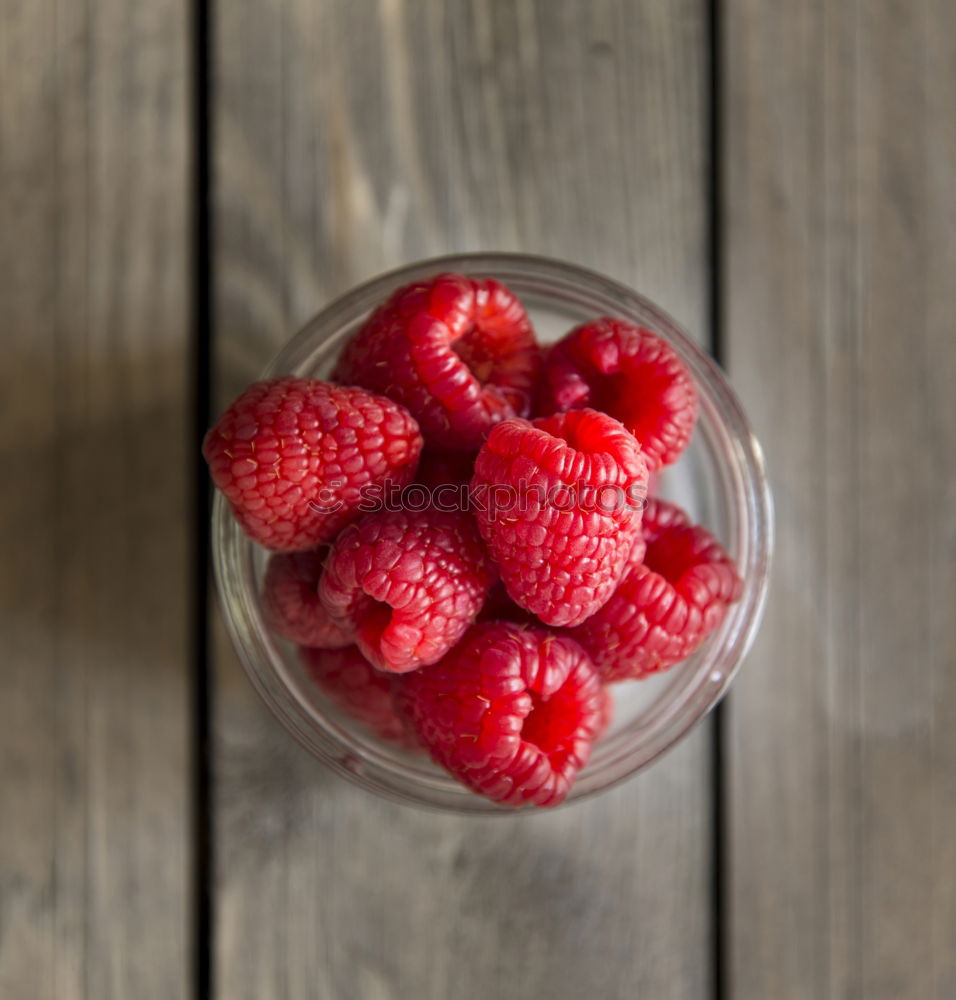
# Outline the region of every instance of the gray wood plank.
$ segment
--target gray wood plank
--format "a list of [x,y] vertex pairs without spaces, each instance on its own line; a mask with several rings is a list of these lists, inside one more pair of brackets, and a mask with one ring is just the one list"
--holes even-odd
[[[332,0],[220,4],[217,21],[216,278],[218,397],[221,404],[259,371],[272,352],[318,307],[355,282],[402,261],[450,250],[485,248],[539,251],[593,265],[638,286],[699,332],[705,328],[705,17],[698,0],[672,2],[409,3]],[[519,820],[469,820],[421,813],[379,801],[326,774],[267,719],[221,636],[216,651],[216,977],[224,997],[459,998],[701,997],[709,993],[709,746],[705,729],[628,787],[560,813]]]
[[776,492],[779,543],[767,619],[751,661],[729,699],[731,994],[734,998],[956,997],[956,640],[956,395],[956,345],[951,334],[956,301],[956,8],[940,0],[802,5],[730,0],[725,27],[728,365],[766,446]]
[[3,360],[0,366],[0,444],[4,481],[0,496],[0,618],[3,641],[0,695],[0,997],[166,998],[185,995],[189,980],[189,790],[186,584],[190,570],[186,440],[188,412],[188,111],[185,91],[188,12],[179,0],[104,0],[95,6],[42,0],[2,0],[0,19],[0,298],[3,304]]

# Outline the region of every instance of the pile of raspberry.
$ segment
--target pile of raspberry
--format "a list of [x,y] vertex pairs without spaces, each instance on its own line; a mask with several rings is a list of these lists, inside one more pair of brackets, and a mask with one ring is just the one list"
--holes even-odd
[[658,674],[694,653],[742,590],[735,566],[716,540],[675,505],[647,495],[649,479],[678,459],[693,434],[698,405],[694,380],[674,350],[655,333],[622,320],[602,317],[577,327],[548,349],[539,346],[526,310],[514,293],[497,281],[446,274],[399,289],[371,315],[344,349],[329,381],[289,376],[254,383],[235,400],[205,437],[203,449],[213,479],[248,536],[272,552],[263,583],[263,603],[274,631],[299,646],[303,667],[328,700],[385,740],[410,750],[420,748],[473,792],[507,805],[553,806],[565,798],[612,717],[611,683]]

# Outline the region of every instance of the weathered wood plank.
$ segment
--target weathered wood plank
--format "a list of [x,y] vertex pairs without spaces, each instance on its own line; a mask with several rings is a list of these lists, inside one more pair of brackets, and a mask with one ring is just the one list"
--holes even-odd
[[731,994],[734,998],[949,997],[956,995],[956,730],[956,477],[956,346],[952,334],[956,293],[956,9],[940,0],[802,5],[730,0],[725,27],[728,365],[766,446],[776,492],[779,542],[768,616],[751,662],[730,698]]
[[0,366],[0,446],[4,475],[0,506],[3,665],[0,669],[0,788],[0,994],[4,997],[168,998],[187,994],[189,979],[189,791],[187,662],[189,531],[186,441],[188,413],[188,203],[187,10],[179,0],[106,0],[93,6],[47,0],[4,0],[0,19],[0,299],[3,304],[3,362]]
[[[705,330],[705,17],[700,2],[425,2],[350,0],[247,1],[220,5],[217,20],[216,279],[218,398],[221,403],[260,370],[271,353],[329,297],[377,271],[410,259],[454,249],[519,249],[549,253],[595,266],[638,286],[698,331]],[[665,761],[623,789],[556,815],[517,820],[469,820],[420,813],[376,800],[329,775],[297,749],[258,704],[222,640],[216,654],[217,979],[221,995],[232,998],[305,997],[701,997],[709,993],[709,807],[707,733],[700,731]]]

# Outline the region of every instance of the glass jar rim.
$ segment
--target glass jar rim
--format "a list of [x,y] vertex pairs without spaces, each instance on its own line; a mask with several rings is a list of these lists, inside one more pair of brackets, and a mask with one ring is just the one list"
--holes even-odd
[[[621,738],[616,752],[606,752],[598,767],[588,764],[566,802],[579,801],[610,788],[650,765],[687,734],[718,703],[732,681],[756,634],[766,598],[773,541],[772,503],[761,449],[740,403],[719,366],[666,312],[632,289],[597,272],[563,261],[530,254],[484,252],[447,255],[423,260],[386,272],[352,288],[317,313],[272,360],[261,377],[309,370],[317,353],[340,331],[359,320],[402,285],[448,271],[500,279],[520,295],[553,294],[558,287],[566,302],[586,307],[601,299],[612,304],[610,312],[636,318],[669,341],[690,369],[696,383],[709,445],[718,449],[724,463],[738,542],[737,563],[745,587],[740,600],[731,606],[718,634],[721,641],[708,644],[682,697],[660,710],[638,754]],[[213,510],[214,570],[228,632],[254,687],[285,728],[320,760],[362,787],[401,802],[471,814],[511,814],[530,811],[503,807],[467,793],[448,794],[446,776],[405,768],[369,741],[357,746],[353,736],[326,718],[321,719],[298,697],[280,651],[261,615],[253,565],[255,544],[244,535],[222,495],[217,492]]]

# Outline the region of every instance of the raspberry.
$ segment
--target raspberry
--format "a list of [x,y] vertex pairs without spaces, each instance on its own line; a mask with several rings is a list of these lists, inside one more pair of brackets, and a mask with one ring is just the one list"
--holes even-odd
[[332,548],[320,585],[320,597],[333,618],[347,628],[366,657],[379,669],[400,674],[437,661],[456,643],[476,617],[496,576],[471,516],[464,512],[447,513],[430,510],[416,513],[403,511],[371,513],[344,530]]
[[299,655],[306,672],[333,705],[358,720],[383,740],[410,749],[418,746],[417,741],[411,736],[395,710],[391,693],[391,679],[388,675],[375,670],[355,645],[333,650],[308,647],[300,648]]
[[575,642],[542,629],[524,629],[508,623],[487,623],[474,626],[460,643],[436,665],[401,678],[394,687],[397,706],[435,760],[470,789],[495,801],[511,805],[555,806],[565,798],[575,777],[588,760],[593,740],[606,714],[603,688],[586,654]]
[[401,288],[369,318],[343,352],[333,376],[337,382],[357,384],[386,395],[407,407],[418,421],[427,440],[434,445],[454,449],[475,450],[496,422],[529,412],[540,364],[540,352],[523,305],[506,287],[493,279],[479,280],[455,274],[446,274]]
[[544,362],[541,399],[544,412],[562,411],[587,406],[605,412],[619,420],[640,442],[651,470],[675,462],[690,440],[697,417],[697,393],[690,372],[670,345],[651,331],[617,319],[604,318],[577,327],[551,348]]
[[270,558],[263,584],[263,602],[270,624],[278,634],[298,644],[331,649],[349,645],[352,641],[348,633],[332,621],[319,599],[318,585],[326,552],[324,548],[305,552],[275,554]]
[[658,497],[652,497],[647,500],[645,507],[644,516],[642,521],[641,534],[645,547],[655,541],[663,532],[678,528],[685,528],[692,525],[692,521],[686,512],[676,504],[663,500]]
[[590,654],[604,681],[641,678],[666,669],[693,653],[707,635],[720,624],[730,603],[737,599],[743,586],[732,562],[717,541],[703,527],[692,525],[686,515],[673,505],[659,500],[650,500],[644,518],[647,547],[644,564],[630,569],[613,596],[600,610],[570,633]]
[[504,585],[514,601],[549,625],[576,625],[593,613],[610,597],[619,582],[639,533],[647,471],[637,440],[614,419],[592,410],[578,410],[532,421],[511,420],[496,426],[478,455],[472,485],[472,498],[478,525],[498,565]]
[[645,558],[647,545],[646,540],[640,531],[634,541],[626,561],[626,568],[625,572],[631,568],[642,564]]
[[601,696],[599,707],[598,719],[595,729],[594,741],[596,742],[604,736],[608,731],[613,720],[614,704],[613,698],[608,688],[602,686]]
[[279,551],[307,550],[330,538],[357,516],[363,488],[390,480],[403,484],[412,478],[423,443],[417,425],[405,409],[390,400],[356,388],[345,388],[316,380],[287,376],[254,383],[235,400],[205,437],[203,451],[215,484],[228,499],[239,522],[250,537],[268,548]]

